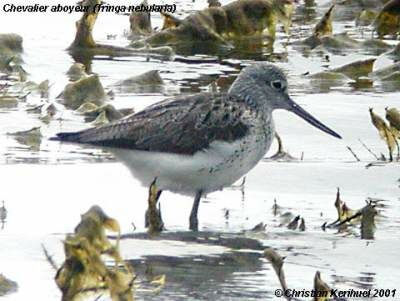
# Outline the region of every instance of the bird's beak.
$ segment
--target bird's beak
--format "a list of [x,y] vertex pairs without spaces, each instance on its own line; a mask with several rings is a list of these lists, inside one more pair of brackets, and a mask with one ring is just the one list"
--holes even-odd
[[337,138],[342,139],[342,137],[334,131],[323,124],[306,111],[300,106],[296,103],[288,96],[287,101],[289,105],[289,110],[291,111],[305,120],[312,125],[321,130]]

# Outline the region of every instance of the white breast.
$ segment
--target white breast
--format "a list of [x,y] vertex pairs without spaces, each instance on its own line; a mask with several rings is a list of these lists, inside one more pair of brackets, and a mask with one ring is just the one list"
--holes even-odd
[[161,189],[188,195],[193,195],[200,190],[206,193],[212,192],[223,188],[230,185],[239,179],[254,167],[263,157],[271,144],[272,136],[269,132],[269,135],[255,136],[249,136],[233,143],[229,143],[220,141],[214,141],[206,150],[197,152],[193,155],[179,155],[168,153],[142,151],[123,149],[111,149],[111,152],[126,165],[134,176],[145,186],[149,186],[152,181],[157,177],[157,186]]

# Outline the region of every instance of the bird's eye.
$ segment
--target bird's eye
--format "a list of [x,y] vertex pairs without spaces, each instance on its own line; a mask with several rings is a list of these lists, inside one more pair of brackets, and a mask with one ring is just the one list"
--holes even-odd
[[277,90],[281,90],[283,89],[283,85],[281,81],[278,80],[276,81],[271,82],[271,86]]

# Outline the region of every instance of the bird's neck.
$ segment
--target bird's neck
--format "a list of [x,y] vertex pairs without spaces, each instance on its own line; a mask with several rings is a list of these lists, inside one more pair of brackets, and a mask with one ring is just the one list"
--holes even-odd
[[238,78],[232,85],[227,94],[245,103],[250,107],[256,110],[261,114],[268,119],[270,119],[272,115],[272,108],[268,106],[266,101],[264,92],[257,85],[253,83],[251,79],[247,80],[242,79]]

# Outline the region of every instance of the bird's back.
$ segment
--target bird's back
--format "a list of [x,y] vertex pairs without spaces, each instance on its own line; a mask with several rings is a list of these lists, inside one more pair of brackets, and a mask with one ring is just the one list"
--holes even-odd
[[191,155],[206,148],[214,141],[218,140],[226,142],[230,142],[243,137],[247,134],[251,125],[250,121],[257,113],[255,109],[249,106],[243,101],[227,94],[200,93],[194,95],[177,97],[157,103],[139,112],[121,120],[102,126],[76,132],[59,133],[53,140],[81,143],[110,147]]

